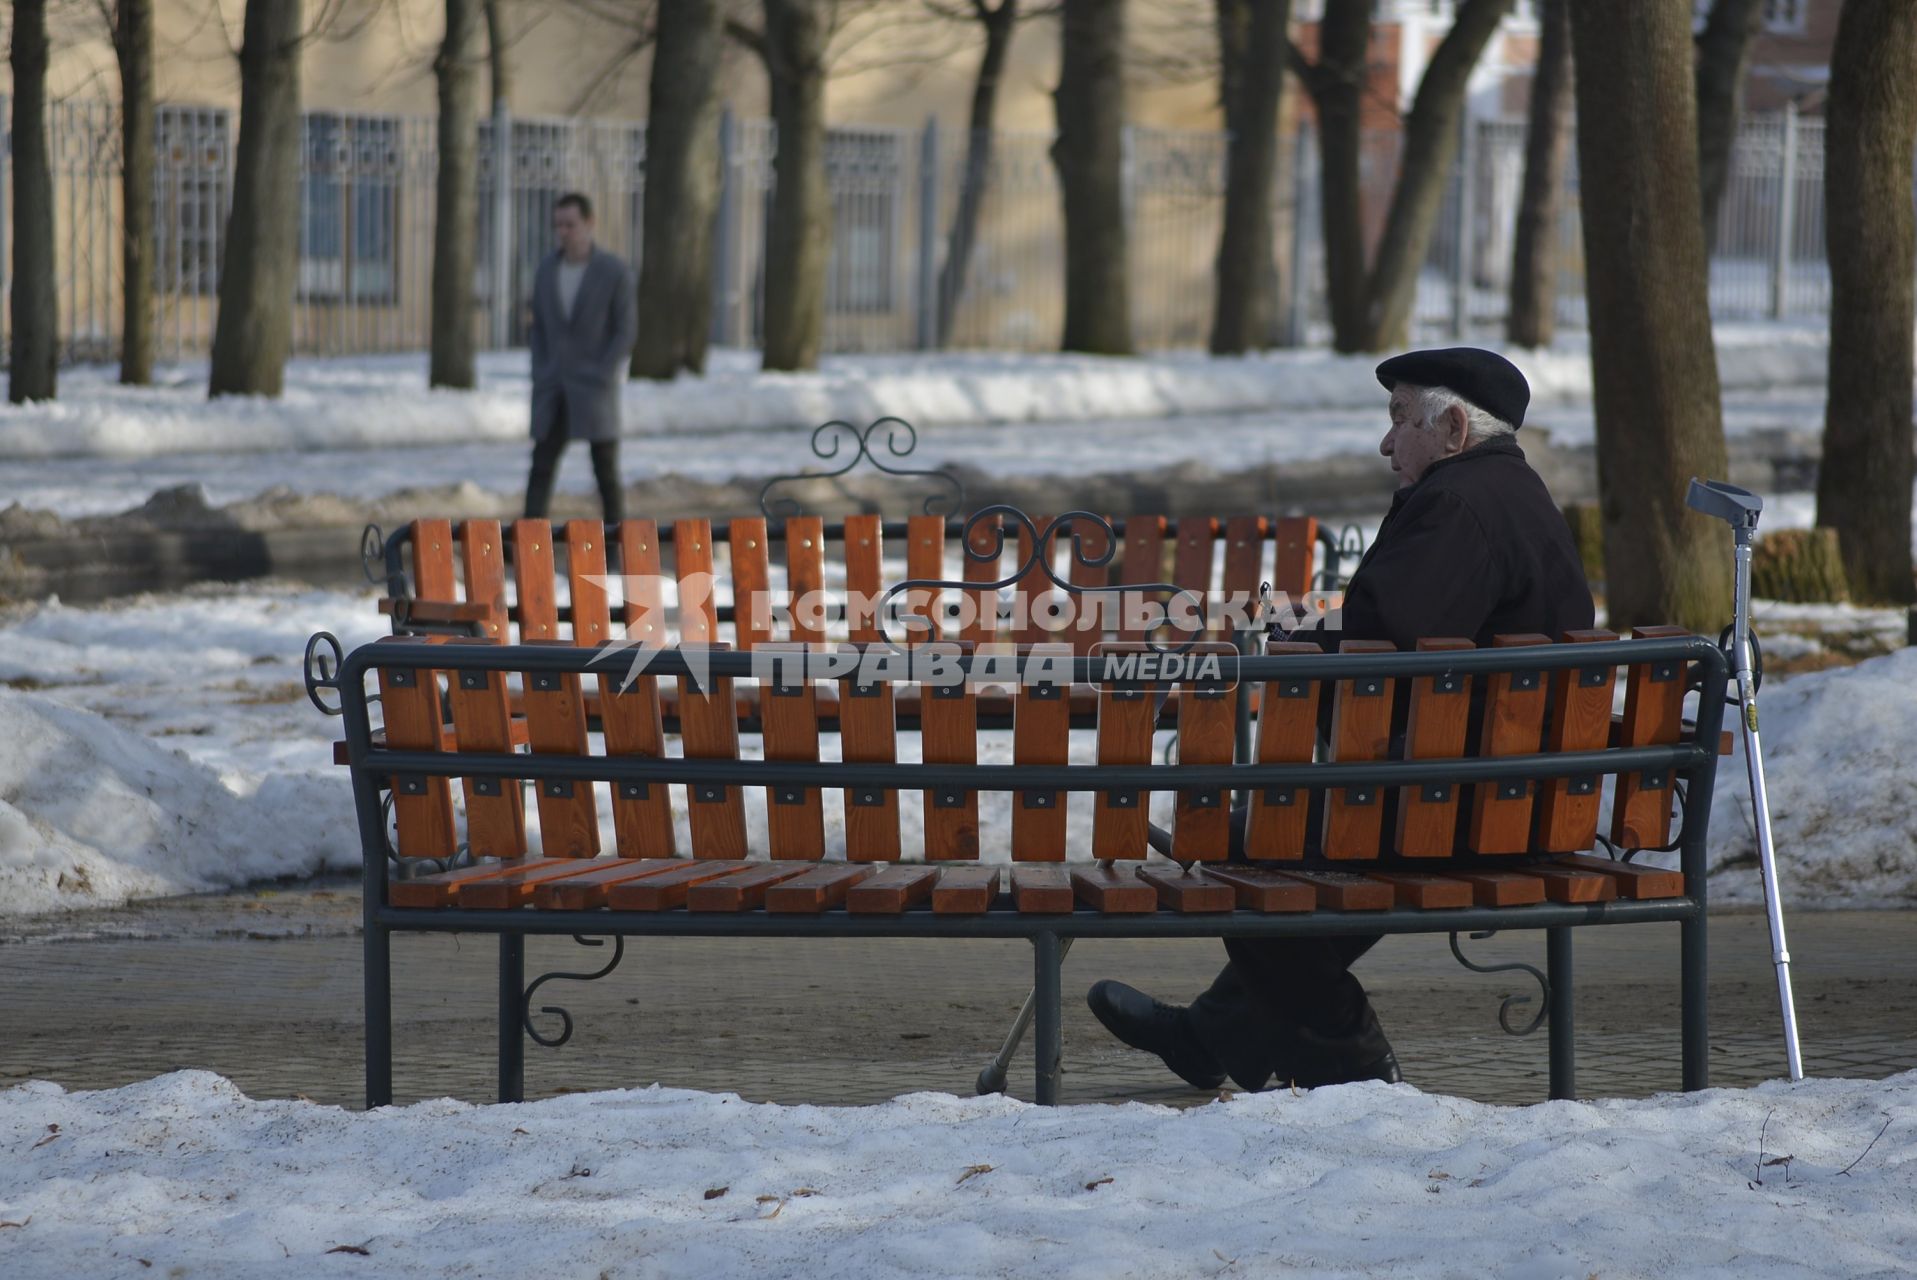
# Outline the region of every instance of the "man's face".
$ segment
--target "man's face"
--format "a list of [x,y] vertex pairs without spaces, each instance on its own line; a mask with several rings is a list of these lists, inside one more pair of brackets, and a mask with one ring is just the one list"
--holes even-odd
[[1455,408],[1448,409],[1427,425],[1422,419],[1420,389],[1402,383],[1392,390],[1389,406],[1390,426],[1379,447],[1380,454],[1391,460],[1392,469],[1398,476],[1400,489],[1417,483],[1434,462],[1463,451],[1466,425],[1463,414]]
[[555,207],[552,220],[556,245],[562,255],[575,261],[589,255],[592,245],[593,220],[584,217],[576,206],[568,204]]

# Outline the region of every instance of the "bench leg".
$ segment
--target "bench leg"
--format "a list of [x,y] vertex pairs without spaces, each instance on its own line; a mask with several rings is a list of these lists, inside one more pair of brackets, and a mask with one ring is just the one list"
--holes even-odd
[[1689,1091],[1709,1088],[1709,1045],[1706,922],[1701,916],[1681,922],[1682,1089]]
[[500,953],[498,999],[498,1100],[502,1103],[515,1103],[524,1100],[524,1035],[522,1024],[525,936],[517,933],[503,933],[500,938]]
[[365,1100],[367,1109],[390,1105],[392,1100],[392,1033],[390,959],[390,931],[369,921],[363,929],[363,958],[365,1021]]
[[1036,1101],[1043,1106],[1057,1104],[1062,1054],[1062,1020],[1061,987],[1062,952],[1059,937],[1050,931],[1034,936],[1035,966],[1034,991],[1034,1050],[1036,1065]]
[[1572,930],[1568,926],[1547,929],[1547,967],[1550,986],[1549,1009],[1550,1098],[1554,1100],[1574,1100],[1576,1096],[1575,1068]]

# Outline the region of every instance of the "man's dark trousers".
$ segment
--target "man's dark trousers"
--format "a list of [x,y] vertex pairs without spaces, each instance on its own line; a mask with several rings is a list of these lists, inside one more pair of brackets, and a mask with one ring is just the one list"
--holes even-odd
[[[527,489],[525,515],[530,518],[544,518],[548,513],[560,458],[570,438],[563,397],[559,405],[558,419],[544,436],[535,441]],[[614,522],[623,519],[623,491],[620,483],[617,439],[588,442],[605,521]]]

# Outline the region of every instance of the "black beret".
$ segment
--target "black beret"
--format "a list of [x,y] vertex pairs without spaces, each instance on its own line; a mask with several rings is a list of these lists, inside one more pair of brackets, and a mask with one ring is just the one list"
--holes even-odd
[[1413,351],[1390,358],[1377,366],[1376,374],[1383,387],[1391,390],[1401,381],[1424,387],[1441,387],[1451,391],[1514,428],[1521,426],[1531,393],[1527,381],[1515,365],[1497,353],[1483,349],[1462,347]]

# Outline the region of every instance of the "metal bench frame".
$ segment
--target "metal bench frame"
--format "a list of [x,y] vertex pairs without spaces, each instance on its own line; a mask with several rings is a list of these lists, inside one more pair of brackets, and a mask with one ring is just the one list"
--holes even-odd
[[[1700,693],[1698,718],[1687,737],[1675,744],[1568,753],[1446,759],[1215,765],[984,765],[864,764],[390,750],[374,740],[366,678],[379,668],[597,674],[599,650],[552,646],[460,645],[391,640],[359,647],[331,671],[309,672],[309,684],[338,691],[363,854],[367,1106],[386,1105],[392,1099],[392,935],[402,931],[498,934],[498,1097],[503,1102],[523,1099],[529,992],[524,976],[527,935],[756,937],[1023,938],[1034,946],[1036,1099],[1057,1103],[1061,1068],[1061,959],[1069,939],[1324,936],[1358,931],[1396,934],[1522,929],[1546,930],[1551,1098],[1575,1097],[1571,929],[1583,925],[1673,921],[1681,923],[1682,1088],[1708,1086],[1705,844],[1728,674],[1724,654],[1707,639],[1689,636],[1515,649],[1242,658],[1235,662],[1239,687],[1282,677],[1331,680],[1532,672],[1639,662],[1687,662]],[[1082,908],[1055,916],[996,909],[974,916],[943,916],[911,907],[898,916],[852,915],[841,907],[815,916],[716,913],[395,908],[387,899],[388,860],[381,795],[392,775],[836,787],[862,785],[907,790],[944,785],[979,791],[1313,788],[1550,778],[1662,769],[1684,782],[1679,846],[1685,894],[1678,898],[1491,908],[1349,912],[1108,915]],[[1522,861],[1459,854],[1455,860],[1416,859],[1415,870],[1511,869]],[[714,676],[749,677],[753,654],[730,652],[699,656]],[[652,657],[649,676],[697,676],[680,652],[665,649]],[[1095,682],[1103,671],[1094,657],[1074,659],[1073,680]],[[1389,864],[1337,862],[1332,870],[1372,869]]]

